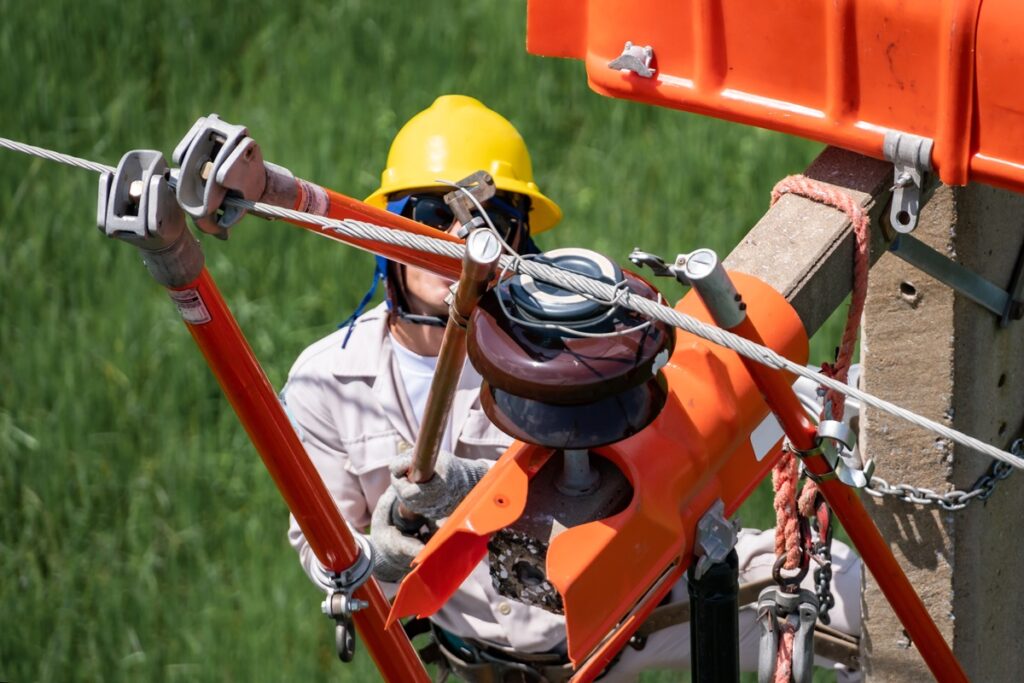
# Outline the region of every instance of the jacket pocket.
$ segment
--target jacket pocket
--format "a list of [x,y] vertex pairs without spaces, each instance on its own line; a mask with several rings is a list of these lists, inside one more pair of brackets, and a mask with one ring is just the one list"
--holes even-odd
[[343,441],[343,446],[348,456],[346,466],[347,470],[356,475],[363,475],[376,469],[386,468],[399,457],[412,452],[412,445],[406,441],[394,429],[380,434],[366,435],[358,439]]

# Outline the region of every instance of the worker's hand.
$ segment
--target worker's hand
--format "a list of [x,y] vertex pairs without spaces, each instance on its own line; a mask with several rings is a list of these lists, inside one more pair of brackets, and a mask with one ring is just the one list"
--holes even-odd
[[410,563],[423,548],[425,544],[416,537],[403,534],[393,523],[394,508],[398,499],[394,488],[389,488],[379,499],[372,516],[370,538],[375,550],[373,575],[379,581],[394,582],[400,581],[410,570]]
[[397,460],[390,466],[392,488],[397,494],[399,500],[408,510],[433,520],[441,519],[450,515],[461,501],[489,470],[494,462],[489,460],[469,460],[441,451],[436,462],[434,475],[429,481],[417,484],[410,481],[406,476],[411,464],[411,456]]

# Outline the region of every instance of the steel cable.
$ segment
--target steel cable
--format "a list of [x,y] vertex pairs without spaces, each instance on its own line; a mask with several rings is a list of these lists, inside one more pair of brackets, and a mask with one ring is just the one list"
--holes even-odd
[[[835,391],[858,399],[864,404],[905,420],[960,445],[1024,470],[1024,459],[966,434],[793,362],[768,348],[679,312],[669,306],[638,296],[609,284],[550,265],[506,254],[500,261],[501,267],[606,303],[619,305],[646,318],[660,321],[728,349],[761,364],[807,378]],[[424,235],[419,235],[351,219],[337,220],[254,201],[228,197],[225,203],[257,214],[265,218],[278,218],[319,226],[347,237],[400,247],[461,260],[464,253],[464,245]],[[112,167],[0,137],[0,147],[97,172],[114,172]]]

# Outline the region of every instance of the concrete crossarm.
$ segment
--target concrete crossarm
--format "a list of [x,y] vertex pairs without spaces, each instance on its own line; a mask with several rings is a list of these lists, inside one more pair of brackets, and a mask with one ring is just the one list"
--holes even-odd
[[[797,311],[809,335],[817,331],[851,291],[852,281],[854,236],[851,224],[842,212],[809,199],[785,194],[758,222],[724,261],[725,268],[754,275],[784,294]],[[884,210],[890,199],[894,172],[891,164],[834,147],[827,147],[804,172],[805,176],[831,184],[853,195],[871,216],[872,263],[884,252],[886,241],[881,223]]]

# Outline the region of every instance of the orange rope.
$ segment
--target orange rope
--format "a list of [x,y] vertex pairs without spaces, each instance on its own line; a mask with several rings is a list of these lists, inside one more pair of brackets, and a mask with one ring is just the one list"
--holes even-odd
[[774,683],[790,683],[792,675],[792,668],[793,648],[795,636],[795,626],[787,619],[786,623],[781,624],[779,638]]
[[[854,266],[851,301],[843,335],[835,363],[822,365],[822,372],[845,383],[851,365],[866,297],[869,241],[869,217],[860,205],[848,194],[828,184],[798,175],[783,178],[772,190],[771,202],[773,206],[785,193],[802,196],[833,207],[847,215],[852,225],[855,237]],[[798,504],[796,491],[798,474],[797,460],[792,452],[786,451],[775,466],[772,475],[775,492],[774,507],[777,519],[775,541],[776,556],[786,555],[785,568],[792,569],[799,566],[800,552],[799,515],[810,517],[816,514],[815,502],[818,496],[816,483],[808,481],[801,491]],[[792,672],[792,654],[794,631],[792,624],[787,623],[782,627],[776,661],[775,683],[789,683]],[[825,397],[825,406],[821,418],[842,420],[845,406],[844,396],[833,390],[827,390]]]
[[774,506],[776,514],[775,552],[777,556],[786,555],[785,569],[794,569],[798,567],[800,554],[798,520],[796,502],[796,490],[798,482],[798,464],[795,456],[788,449],[776,464],[772,473],[773,487],[775,491]]
[[[786,177],[778,183],[772,191],[771,205],[774,205],[783,194],[796,194],[833,207],[846,214],[852,225],[855,236],[854,265],[852,295],[846,323],[836,362],[828,367],[827,373],[845,383],[851,365],[866,297],[869,248],[869,217],[862,207],[848,194],[828,184],[802,176],[796,175]],[[826,403],[831,403],[832,419],[841,420],[844,412],[844,402],[840,394],[830,390],[826,396]]]

